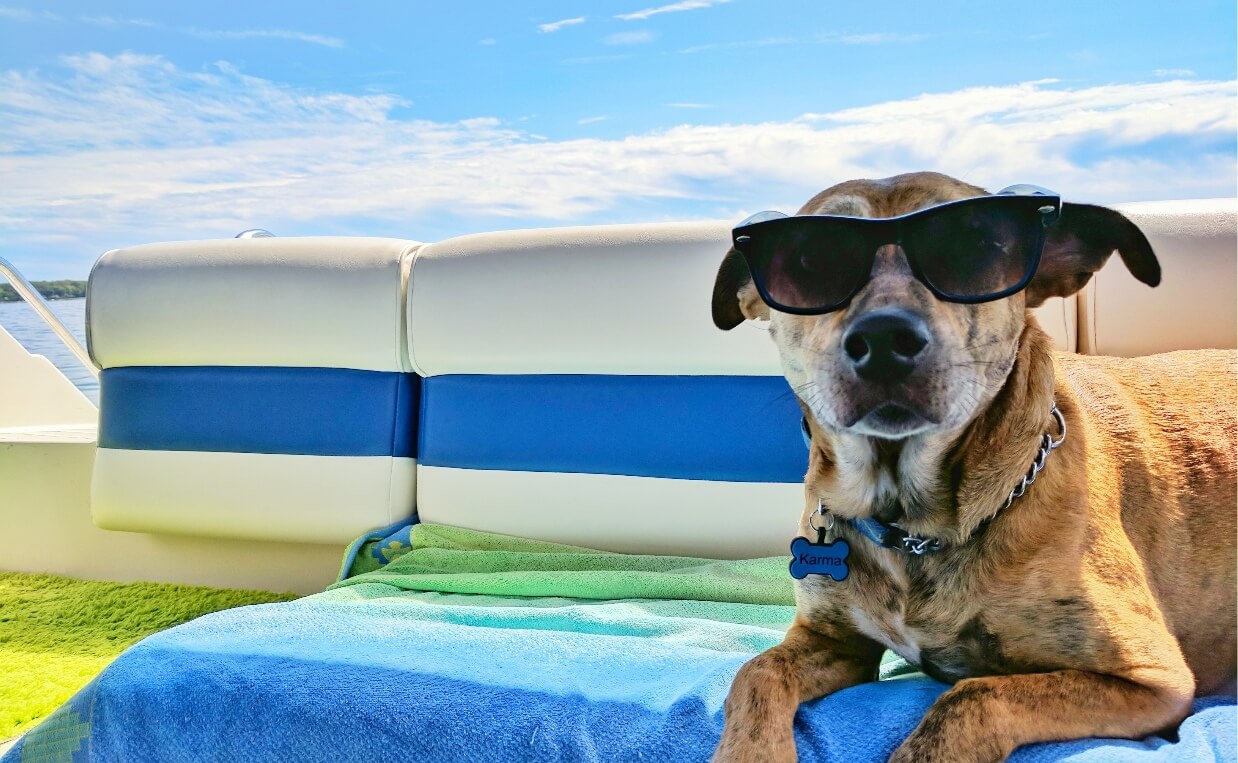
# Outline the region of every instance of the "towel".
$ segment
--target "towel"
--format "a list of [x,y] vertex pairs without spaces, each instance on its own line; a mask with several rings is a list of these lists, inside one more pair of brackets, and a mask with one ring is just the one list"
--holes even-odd
[[[722,704],[737,669],[752,656],[779,642],[794,613],[786,558],[728,561],[622,555],[420,524],[411,529],[407,549],[378,570],[348,578],[323,594],[283,604],[254,606],[217,613],[147,638],[127,652],[6,756],[3,763],[33,760],[360,760],[396,758],[423,761],[707,761],[722,729]],[[884,761],[946,686],[916,674],[845,689],[800,707],[794,729],[802,761]],[[1154,737],[1140,741],[1090,740],[1024,747],[1011,760],[1158,761],[1234,760],[1235,712],[1232,699],[1199,703],[1173,741]]]
[[[380,569],[336,583],[334,589],[359,585],[385,585],[404,590],[480,594],[519,597],[548,597],[609,600],[630,598],[795,606],[794,591],[784,558],[723,561],[685,557],[620,554],[564,544],[520,538],[440,525],[416,524],[408,533],[408,547],[416,553],[388,553],[389,561]],[[398,544],[403,542],[386,540],[379,545]]]

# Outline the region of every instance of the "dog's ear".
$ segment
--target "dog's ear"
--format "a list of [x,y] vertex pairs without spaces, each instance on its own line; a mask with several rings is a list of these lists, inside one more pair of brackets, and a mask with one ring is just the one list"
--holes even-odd
[[739,252],[732,247],[725,256],[718,271],[714,286],[712,301],[712,314],[715,325],[724,330],[730,330],[747,319],[769,319],[769,308],[761,298],[752,279],[747,263]]
[[1083,204],[1063,203],[1060,219],[1049,228],[1038,269],[1026,290],[1027,307],[1037,307],[1050,297],[1071,295],[1080,290],[1116,250],[1127,268],[1138,280],[1150,286],[1158,285],[1161,278],[1161,269],[1149,242],[1140,229],[1120,213],[1104,207]]

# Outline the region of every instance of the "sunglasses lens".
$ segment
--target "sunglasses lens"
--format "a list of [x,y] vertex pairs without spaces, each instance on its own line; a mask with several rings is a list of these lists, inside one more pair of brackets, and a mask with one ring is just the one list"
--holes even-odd
[[1007,197],[990,197],[929,212],[904,226],[903,247],[915,259],[924,278],[942,294],[961,299],[977,299],[1003,293],[1018,286],[1030,275],[1038,260],[1043,238],[1043,229],[1038,208],[1044,203],[1036,199],[1014,199]]
[[851,225],[834,221],[799,217],[780,219],[755,225],[740,231],[739,246],[749,263],[756,281],[774,308],[827,311],[835,309],[851,297],[857,287],[870,273],[873,258],[862,231]]

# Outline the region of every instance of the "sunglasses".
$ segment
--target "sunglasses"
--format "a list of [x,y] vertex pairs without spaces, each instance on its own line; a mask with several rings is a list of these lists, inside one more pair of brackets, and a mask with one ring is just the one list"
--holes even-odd
[[774,310],[801,315],[825,314],[845,307],[870,279],[877,249],[893,243],[901,247],[916,278],[941,300],[960,303],[979,303],[1001,299],[1025,288],[1038,266],[1048,226],[1059,218],[1061,211],[1060,195],[1035,186],[1018,184],[996,194],[945,203],[897,217],[877,219],[827,215],[788,216],[778,212],[762,212],[748,218],[732,231],[734,248],[744,257],[762,299]]

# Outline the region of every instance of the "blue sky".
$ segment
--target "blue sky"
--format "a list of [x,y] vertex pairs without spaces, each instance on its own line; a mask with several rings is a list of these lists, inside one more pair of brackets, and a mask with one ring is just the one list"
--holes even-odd
[[793,209],[821,188],[849,178],[934,168],[989,187],[1031,181],[1092,202],[1234,195],[1236,179],[1235,7],[1233,2],[1127,2],[1020,2],[857,3],[737,0],[623,2],[291,3],[48,2],[0,5],[0,252],[33,277],[82,277],[105,249],[157,240],[230,236],[247,227],[266,227],[282,235],[378,235],[427,240],[502,228],[682,219],[735,219],[760,208]]

